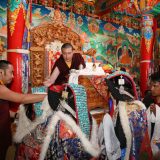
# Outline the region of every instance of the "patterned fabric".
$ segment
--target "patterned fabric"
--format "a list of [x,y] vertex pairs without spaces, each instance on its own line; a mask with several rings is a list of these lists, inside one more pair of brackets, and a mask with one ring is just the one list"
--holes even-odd
[[[15,160],[37,160],[41,157],[41,153],[46,160],[68,160],[72,159],[79,160],[90,160],[96,151],[98,152],[96,154],[100,151],[97,149],[98,141],[96,144],[96,124],[92,122],[93,126],[92,130],[91,129],[89,116],[87,108],[87,103],[85,90],[83,86],[73,84],[69,84],[71,85],[67,85],[71,90],[73,92],[75,105],[76,115],[75,120],[70,114],[63,111],[58,107],[59,110],[54,112],[51,116],[47,117],[43,117],[45,122],[38,125],[31,133],[26,135],[22,140],[22,143],[17,146],[17,152]],[[92,141],[95,147],[94,153],[92,153]],[[45,138],[50,136],[51,140],[50,138],[47,143]],[[57,122],[56,120],[52,121],[52,118],[55,118],[58,117]],[[84,139],[86,141],[87,147],[85,147]],[[71,118],[67,121],[67,117]],[[43,105],[44,109],[49,106],[44,107]],[[93,130],[93,136],[91,132]],[[75,131],[79,130],[78,133]],[[91,138],[91,143],[89,138]],[[52,128],[53,130],[53,135],[52,132]],[[45,146],[45,149],[42,148]],[[53,128],[50,126],[54,126]],[[46,148],[46,152],[44,151]]]
[[[56,124],[56,129],[51,141],[46,155],[45,160],[56,160],[56,159],[60,160],[64,160],[64,159],[68,160],[72,159],[79,160],[89,160],[92,156],[84,150],[84,149],[79,138],[77,138],[74,132],[68,127],[64,121],[59,121],[57,125]],[[17,146],[17,151],[15,160],[38,160],[39,158],[40,153],[42,144],[45,136],[46,136],[46,128],[49,122],[50,118],[49,118],[47,122],[39,125],[37,127],[31,134],[29,134],[23,138],[23,142]]]
[[17,145],[17,151],[16,155],[15,160],[37,160],[39,159],[39,155],[41,150],[41,146],[43,142],[43,140],[46,135],[46,128],[48,124],[50,117],[46,122],[37,126],[35,130],[29,134],[24,137],[22,141],[22,143],[18,144]]
[[[60,121],[56,127],[55,133],[53,137],[48,149],[47,152],[45,159],[48,160],[56,159],[61,160],[72,160],[70,159],[77,160],[88,160],[92,158],[92,156],[86,152],[84,151],[83,146],[82,146],[79,138],[76,138],[75,134],[68,128],[67,130],[66,126],[64,129],[64,122]],[[62,133],[63,131],[63,135]],[[65,132],[66,131],[68,132]],[[71,136],[68,136],[69,135]]]
[[143,141],[142,141],[139,155],[139,159],[142,160],[153,160],[153,156],[151,148],[149,136],[147,131],[146,130],[144,137],[143,136]]
[[146,112],[145,110],[141,110],[139,111],[131,112],[129,116],[128,114],[129,118],[130,126],[132,134],[132,142],[131,157],[135,159],[139,159],[140,152],[142,141],[144,140],[145,134],[147,130],[147,121]]
[[131,113],[128,114],[128,118],[132,135],[132,143],[130,155],[130,159],[143,160],[152,160],[152,154],[151,149],[150,142],[147,130],[147,118],[146,109],[138,108],[136,109],[133,105],[133,109],[131,104],[129,107],[128,105],[127,111]]
[[[36,102],[38,103],[34,103],[33,107],[34,105],[34,110],[37,117],[41,116],[43,111],[42,112],[41,105],[42,107],[42,102]],[[38,87],[32,87],[31,89],[32,93],[46,93],[47,92],[47,88],[45,86],[42,86]]]
[[[113,117],[112,118],[114,127],[115,126],[120,122],[122,124],[118,124],[119,128],[117,133],[115,129],[115,135],[113,131],[108,139],[108,142],[106,137],[106,140],[105,145],[111,147],[109,148],[113,148],[113,139],[109,145],[109,143],[112,137],[112,136],[116,136],[119,140],[120,144],[124,142],[124,136],[126,140],[125,145],[121,146],[121,156],[123,156],[119,159],[136,160],[152,160],[152,154],[151,149],[150,142],[147,130],[147,118],[145,106],[139,101],[133,101],[132,103],[124,102],[119,102],[117,108],[119,108],[118,113],[120,114],[115,114],[118,112],[117,111],[116,109]],[[104,118],[103,123],[104,124],[105,122],[104,130],[107,133],[103,135],[106,136],[111,132],[109,132],[112,126],[112,125],[109,124],[109,120]],[[116,158],[111,158],[108,156],[110,152],[109,151],[106,146],[107,157],[111,160]],[[123,130],[123,134],[119,131],[122,129]],[[120,119],[118,123],[118,115]],[[106,116],[107,115],[103,116],[106,117]],[[125,150],[122,149],[126,148],[125,149]]]
[[90,78],[90,80],[92,84],[101,96],[107,101],[108,101],[108,91],[105,80],[104,81],[105,76],[92,76],[92,78]]
[[68,86],[72,89],[75,99],[74,99],[76,106],[76,110],[77,120],[80,127],[83,132],[84,133],[85,133],[88,138],[90,134],[90,123],[88,111],[87,104],[87,97],[85,89],[83,86],[75,84],[71,84]]

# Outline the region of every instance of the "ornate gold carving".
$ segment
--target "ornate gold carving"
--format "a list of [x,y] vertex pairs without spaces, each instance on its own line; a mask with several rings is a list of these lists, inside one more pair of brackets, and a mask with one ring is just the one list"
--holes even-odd
[[32,51],[31,54],[31,59],[30,63],[31,67],[31,74],[32,86],[39,86],[43,85],[42,82],[43,84],[44,76],[44,52],[40,51]]
[[147,40],[145,37],[145,42],[146,48],[148,53],[150,53],[151,43],[151,39]]
[[[48,44],[57,40],[61,42],[61,43],[65,43],[67,42],[71,43],[75,51],[81,51],[82,53],[82,45],[80,35],[79,35],[76,33],[70,28],[63,25],[63,16],[61,16],[61,12],[58,10],[57,9],[54,13],[54,17],[52,18],[53,22],[44,24],[36,27],[31,30],[31,49],[30,47],[31,53],[31,82],[33,86],[38,86],[42,85],[45,77],[45,72],[47,69],[48,68],[44,68],[46,62],[45,52],[45,48],[46,44]],[[88,55],[93,56],[96,52],[96,50],[92,49],[91,49],[84,54],[90,54]]]
[[32,52],[38,51],[36,52],[40,51],[44,51],[43,52],[45,51],[43,47],[34,47],[34,46],[30,48],[30,51],[34,51]]
[[77,33],[73,32],[70,28],[67,27],[62,24],[56,23],[48,23],[41,26],[36,27],[31,30],[31,43],[32,45],[30,49],[31,51],[31,81],[33,86],[38,86],[42,85],[43,82],[45,77],[44,78],[44,73],[46,69],[44,68],[45,60],[45,45],[48,43],[53,42],[56,40],[58,40],[62,42],[63,43],[69,42],[70,43],[73,45],[74,50],[78,50],[80,51],[82,50],[82,46],[80,37]]

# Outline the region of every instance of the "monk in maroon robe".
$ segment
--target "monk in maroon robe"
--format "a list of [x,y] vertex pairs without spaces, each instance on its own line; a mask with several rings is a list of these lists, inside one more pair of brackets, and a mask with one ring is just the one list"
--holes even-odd
[[[58,105],[59,103],[59,98],[57,98],[60,96],[62,90],[64,89],[62,84],[67,83],[68,83],[69,75],[71,69],[75,69],[77,70],[81,68],[85,68],[85,65],[86,66],[83,58],[81,54],[79,53],[73,53],[73,48],[71,44],[69,43],[64,43],[61,48],[62,54],[59,59],[58,58],[54,65],[52,70],[50,78],[44,82],[44,85],[50,88],[48,92],[50,96],[48,96],[49,103],[50,102],[52,102],[51,98],[54,97],[58,97],[56,98],[54,98],[54,103]],[[56,100],[58,102],[56,103],[55,102]],[[51,103],[50,106],[53,106]],[[55,107],[57,107],[56,105]],[[55,108],[54,109],[55,111]]]
[[5,160],[6,153],[8,148],[11,143],[11,129],[10,120],[9,105],[9,101],[17,103],[22,103],[24,104],[38,102],[43,100],[46,95],[44,93],[43,95],[25,94],[15,93],[17,92],[12,91],[8,88],[7,87],[8,84],[11,83],[14,76],[13,75],[14,70],[13,69],[13,65],[9,62],[5,60],[0,60],[0,160]]
[[11,137],[10,122],[9,107],[9,106],[8,102],[4,100],[0,100],[0,160],[5,160],[5,157],[7,149],[11,143]]
[[69,73],[71,69],[75,69],[77,70],[81,68],[79,67],[85,68],[85,66],[86,66],[83,58],[81,54],[79,53],[73,53],[73,48],[71,44],[69,43],[64,43],[61,48],[62,54],[59,59],[58,58],[54,65],[52,69],[51,75],[49,79],[47,79],[44,83],[45,86],[50,87],[54,84],[55,85],[60,85],[68,82],[69,74]]

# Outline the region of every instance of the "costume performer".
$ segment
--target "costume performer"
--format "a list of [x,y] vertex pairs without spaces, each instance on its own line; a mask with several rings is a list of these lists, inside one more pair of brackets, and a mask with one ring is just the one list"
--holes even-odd
[[114,160],[119,159],[126,159],[124,160],[134,159],[138,160],[143,158],[151,160],[152,158],[151,149],[149,144],[150,144],[148,136],[147,127],[147,123],[146,110],[145,105],[141,102],[137,100],[137,96],[136,87],[134,82],[131,77],[127,72],[120,71],[116,71],[111,74],[107,76],[106,81],[109,91],[113,100],[114,108],[114,113],[112,118],[108,113],[104,117],[103,121],[100,126],[99,133],[100,141],[101,145],[102,155],[104,159]]
[[51,106],[50,107],[47,96],[42,105],[43,114],[33,121],[30,121],[27,117],[22,106],[20,112],[20,117],[17,130],[15,137],[15,141],[19,143],[17,153],[16,159],[19,160],[27,159],[30,160],[34,160],[41,159],[39,160],[48,159],[69,160],[71,159],[82,160],[88,160],[94,157],[98,157],[100,151],[98,143],[97,132],[98,129],[97,124],[94,118],[92,118],[88,111],[87,106],[86,92],[83,86],[75,84],[72,84],[65,86],[66,90],[64,91],[68,92],[68,98],[65,100],[60,100],[59,104],[54,103],[55,98],[52,94],[52,102],[50,102]]

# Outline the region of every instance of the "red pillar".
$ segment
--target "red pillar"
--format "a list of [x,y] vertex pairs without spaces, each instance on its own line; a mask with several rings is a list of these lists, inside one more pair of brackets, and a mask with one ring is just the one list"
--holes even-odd
[[151,73],[151,63],[153,56],[153,43],[154,39],[153,24],[154,26],[153,20],[154,16],[149,14],[146,14],[142,15],[142,30],[141,47],[140,51],[141,55],[140,70],[140,84],[141,96],[144,97],[145,90],[148,88],[148,80],[149,76]]
[[[14,6],[11,4],[16,3],[12,1],[14,0],[8,0],[9,5],[8,12],[8,30],[7,28],[8,34],[8,41],[7,43],[8,47],[7,54],[8,52],[7,59],[13,64],[14,70],[14,79],[12,85],[11,83],[11,88],[12,90],[17,92],[22,93],[22,53],[21,55],[22,48],[23,38],[25,23],[25,8],[22,2],[17,2]],[[11,105],[14,106],[13,111],[16,111],[18,105]]]

